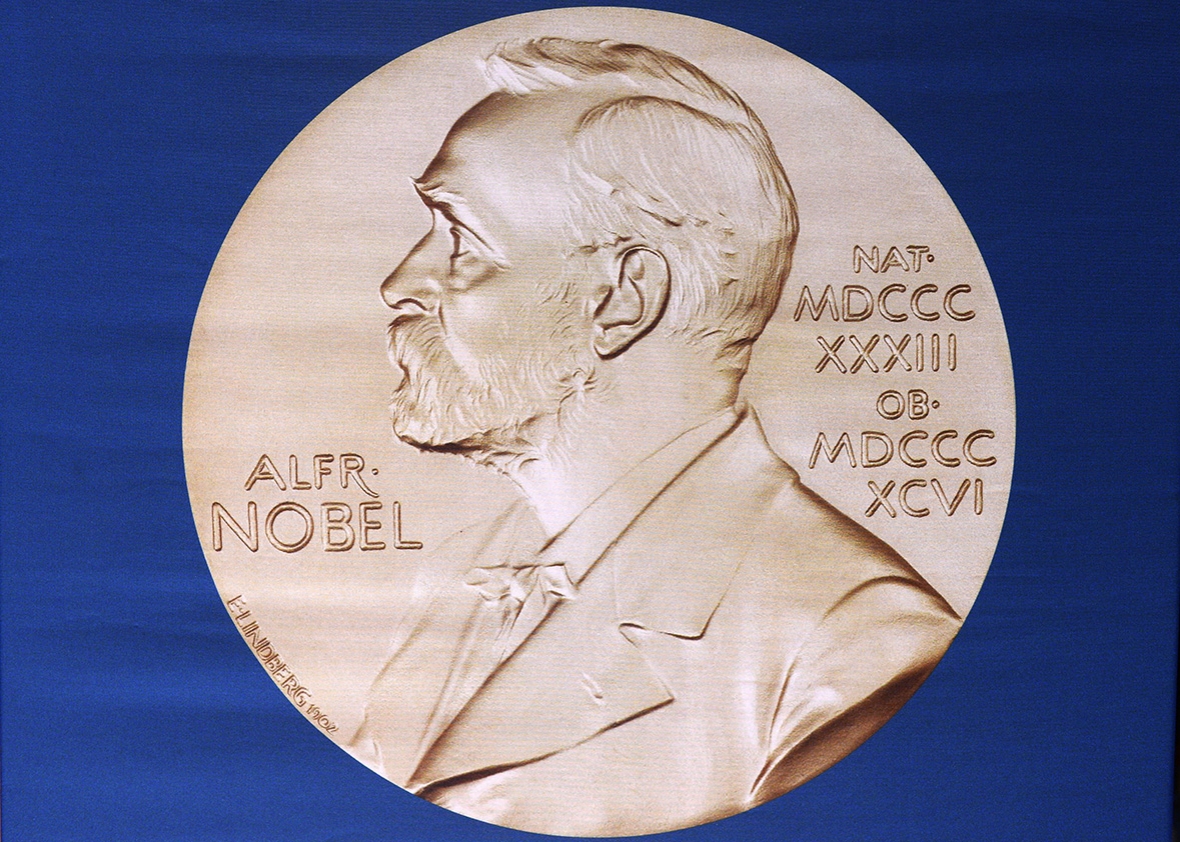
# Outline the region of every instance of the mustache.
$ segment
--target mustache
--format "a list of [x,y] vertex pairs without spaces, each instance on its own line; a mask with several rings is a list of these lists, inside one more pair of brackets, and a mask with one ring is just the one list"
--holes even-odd
[[387,330],[387,351],[391,362],[396,366],[405,370],[409,364],[421,361],[421,357],[429,357],[443,350],[444,336],[441,320],[424,313],[399,313],[389,324]]
[[450,349],[442,319],[433,313],[424,312],[398,313],[388,327],[388,355],[393,371],[401,376],[393,386],[391,407],[399,414],[416,411],[415,408],[437,406],[440,401],[449,405],[466,400],[487,398],[486,390],[489,386],[478,377],[474,383],[463,372]]

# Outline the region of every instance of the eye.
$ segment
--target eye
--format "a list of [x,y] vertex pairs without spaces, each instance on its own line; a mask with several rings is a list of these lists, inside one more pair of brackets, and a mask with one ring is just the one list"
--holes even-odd
[[463,229],[458,226],[452,225],[449,230],[452,242],[451,254],[450,256],[452,260],[457,260],[470,254],[472,249]]

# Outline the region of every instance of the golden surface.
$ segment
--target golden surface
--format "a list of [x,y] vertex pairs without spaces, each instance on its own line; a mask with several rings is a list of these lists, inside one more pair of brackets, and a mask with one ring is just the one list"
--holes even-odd
[[[952,202],[915,152],[868,106],[826,74],[770,44],[709,22],[638,9],[564,9],[498,20],[442,38],[394,61],[351,89],[301,132],[258,184],[227,237],[203,296],[190,348],[184,407],[186,468],[198,531],[230,616],[283,691],[324,733],[397,783],[469,816],[541,832],[610,835],[672,829],[731,814],[787,790],[850,751],[898,707],[939,657],[979,590],[1002,526],[1014,451],[1013,385],[1003,323],[982,258]],[[493,101],[479,63],[505,42],[544,37],[631,42],[675,54],[734,90],[764,123],[798,205],[798,239],[777,309],[756,342],[743,380],[744,353],[718,367],[715,351],[674,331],[687,259],[650,227],[597,247],[588,258],[553,261],[572,179],[564,163],[581,113],[626,94],[608,84]],[[550,324],[537,292],[573,265],[587,304],[568,327],[595,373],[559,424],[519,393],[495,411],[521,410],[528,423],[491,436],[492,409],[447,428],[408,392],[432,373],[454,388],[443,405],[476,400],[468,374],[492,358],[508,372],[526,359],[549,360]],[[423,202],[446,188],[479,217],[468,250]],[[430,312],[443,313],[450,363],[418,354],[426,340],[406,326]],[[446,245],[468,261],[440,281]],[[392,368],[385,348],[391,319],[396,343]],[[470,431],[462,455],[442,451]],[[723,189],[750,196],[737,174]],[[480,570],[529,567],[500,579]],[[493,623],[482,610],[513,606]]]

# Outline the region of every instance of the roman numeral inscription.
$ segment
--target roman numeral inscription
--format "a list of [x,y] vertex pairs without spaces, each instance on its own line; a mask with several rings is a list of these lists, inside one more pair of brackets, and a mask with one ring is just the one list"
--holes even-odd
[[878,419],[870,429],[816,432],[807,467],[810,472],[865,472],[863,518],[972,518],[985,513],[987,473],[996,466],[1004,447],[987,423],[964,427],[939,422],[946,399],[933,384],[951,382],[940,378],[961,375],[976,309],[973,286],[944,277],[950,270],[937,260],[931,245],[854,244],[850,264],[857,283],[803,283],[790,295],[792,321],[837,327],[837,333],[824,330],[814,337],[814,375],[822,377],[877,377],[885,387],[864,410]]
[[863,372],[872,374],[891,373],[896,369],[901,372],[946,371],[954,372],[958,369],[959,340],[956,334],[919,334],[895,336],[888,334],[856,335],[839,335],[830,339],[820,335],[815,339],[823,353],[814,367],[817,374],[829,370],[843,374],[855,374]]

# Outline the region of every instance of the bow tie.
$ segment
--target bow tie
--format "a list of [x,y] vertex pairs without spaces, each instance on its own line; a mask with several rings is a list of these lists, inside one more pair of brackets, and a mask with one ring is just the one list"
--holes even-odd
[[563,564],[542,565],[477,567],[471,570],[465,580],[467,585],[476,588],[482,598],[488,603],[498,603],[505,608],[519,608],[535,588],[539,588],[547,603],[552,599],[566,599],[572,596],[575,589]]

